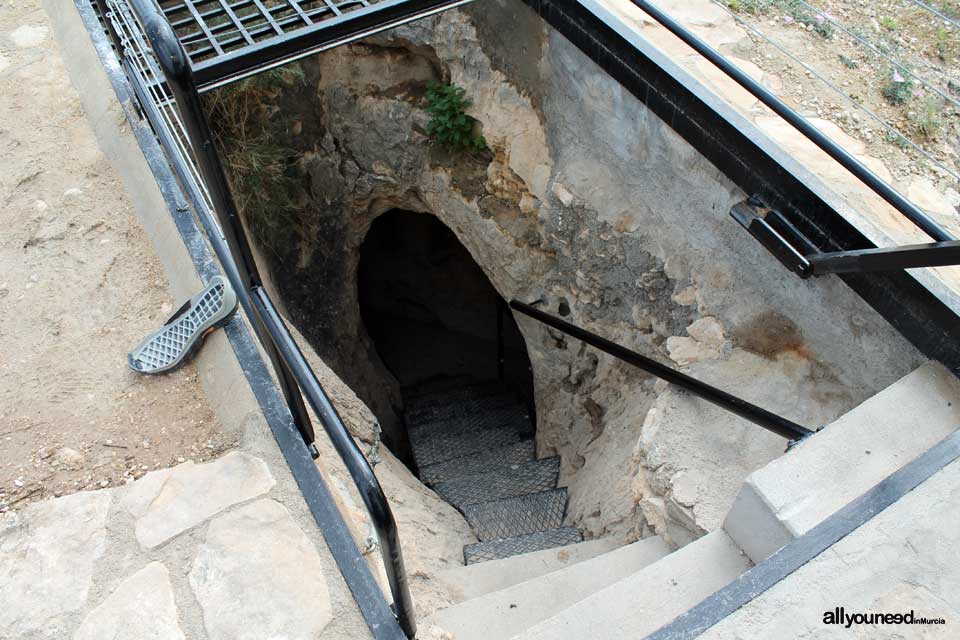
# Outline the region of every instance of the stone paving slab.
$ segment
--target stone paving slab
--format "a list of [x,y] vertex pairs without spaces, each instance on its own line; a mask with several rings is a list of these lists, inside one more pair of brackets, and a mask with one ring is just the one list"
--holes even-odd
[[104,555],[105,547],[107,514],[113,499],[109,491],[99,491],[76,494],[34,504],[23,511],[6,514],[0,518],[0,640],[28,637],[50,639],[64,637],[65,616],[84,608],[91,588],[95,563]]
[[211,640],[260,640],[264,638],[282,638],[286,640],[308,640],[316,637],[330,621],[332,616],[328,592],[319,555],[283,505],[273,500],[261,500],[214,519],[189,574],[190,585],[203,610],[204,624]]
[[[311,539],[283,504],[270,497],[275,482],[263,459],[247,453],[234,452],[204,465],[189,463],[153,472],[129,486],[82,493],[36,503],[21,511],[0,515],[0,640],[101,640],[127,638],[134,640],[261,640],[267,638],[302,640],[328,637],[324,631],[335,615],[317,540]],[[345,637],[339,629],[331,637]]]
[[83,621],[73,640],[101,640],[117,638],[128,638],[140,640],[185,640],[185,636],[179,625],[178,616],[168,569],[161,562],[151,562],[147,566],[125,579],[103,603],[91,611]]
[[243,452],[231,452],[214,463],[197,465],[191,462],[153,473],[134,485],[133,489],[123,500],[124,507],[136,518],[136,538],[144,549],[154,548],[230,506],[263,495],[276,483],[263,461]]

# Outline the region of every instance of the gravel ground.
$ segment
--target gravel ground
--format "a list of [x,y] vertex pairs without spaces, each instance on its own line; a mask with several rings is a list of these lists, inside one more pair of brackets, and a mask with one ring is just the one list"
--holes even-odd
[[0,486],[0,511],[22,508],[33,500],[128,482],[153,469],[189,460],[205,461],[236,445],[212,415],[193,366],[159,377],[140,377],[126,367],[126,353],[166,318],[179,302],[171,298],[161,266],[136,218],[117,175],[100,151],[46,23],[46,14],[34,0],[12,0],[0,5],[0,234]]

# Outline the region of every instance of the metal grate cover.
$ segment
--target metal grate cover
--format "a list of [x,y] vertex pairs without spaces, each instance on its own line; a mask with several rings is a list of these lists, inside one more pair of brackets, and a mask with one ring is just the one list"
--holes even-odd
[[561,527],[564,516],[567,496],[566,489],[561,488],[527,495],[465,506],[462,510],[469,524],[481,541],[486,541],[523,535]]
[[465,546],[463,550],[466,565],[492,560],[496,560],[532,552],[574,544],[582,542],[582,536],[576,528],[568,527],[562,527],[520,536],[477,543]]
[[438,434],[434,437],[425,439],[421,442],[412,445],[413,456],[418,468],[459,457],[502,447],[518,442],[522,439],[521,435],[514,426],[504,426],[471,433]]
[[219,0],[161,0],[160,5],[164,14],[170,22],[193,63],[228,54],[325,21],[373,4],[368,0],[233,0],[226,2]]
[[237,306],[237,299],[232,289],[220,276],[215,276],[204,290],[192,298],[182,307],[158,330],[149,336],[135,349],[128,356],[128,365],[138,373],[151,374],[168,371],[182,364],[197,342],[208,330],[229,319]]
[[429,485],[453,479],[485,473],[507,466],[524,463],[535,459],[535,442],[531,440],[523,440],[508,446],[456,458],[419,468],[419,476],[421,481]]
[[482,474],[439,483],[434,486],[435,491],[456,508],[461,509],[468,505],[546,491],[555,488],[559,473],[560,457],[554,457],[531,461]]

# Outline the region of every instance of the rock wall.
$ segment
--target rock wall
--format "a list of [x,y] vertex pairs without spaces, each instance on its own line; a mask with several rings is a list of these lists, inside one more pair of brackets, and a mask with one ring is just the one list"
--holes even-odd
[[[369,405],[380,421],[387,445],[400,442],[398,387],[378,359],[360,321],[355,284],[359,247],[374,218],[393,208],[433,214],[451,228],[504,298],[535,302],[581,326],[688,371],[804,424],[822,425],[918,365],[919,354],[836,278],[802,282],[786,272],[728,217],[729,208],[746,196],[664,123],[517,0],[488,0],[485,4],[448,12],[303,61],[304,89],[278,94],[269,111],[286,122],[279,142],[296,150],[303,193],[293,238],[263,255],[292,320],[335,372]],[[718,526],[743,477],[783,452],[784,441],[524,318],[518,317],[535,373],[539,455],[562,454],[562,482],[570,488],[569,520],[590,535],[614,534],[630,540],[657,532],[679,545]],[[463,86],[491,150],[481,154],[453,154],[430,144],[423,95],[430,80],[445,80]]]

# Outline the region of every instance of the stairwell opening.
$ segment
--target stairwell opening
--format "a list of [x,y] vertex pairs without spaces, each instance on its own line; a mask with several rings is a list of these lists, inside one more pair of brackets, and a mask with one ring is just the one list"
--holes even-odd
[[523,337],[506,304],[472,256],[451,230],[433,215],[395,209],[380,215],[372,224],[361,246],[357,278],[358,298],[361,319],[380,359],[399,383],[404,405],[415,396],[486,383],[498,383],[514,394],[529,408],[533,408],[533,381],[531,367]]

